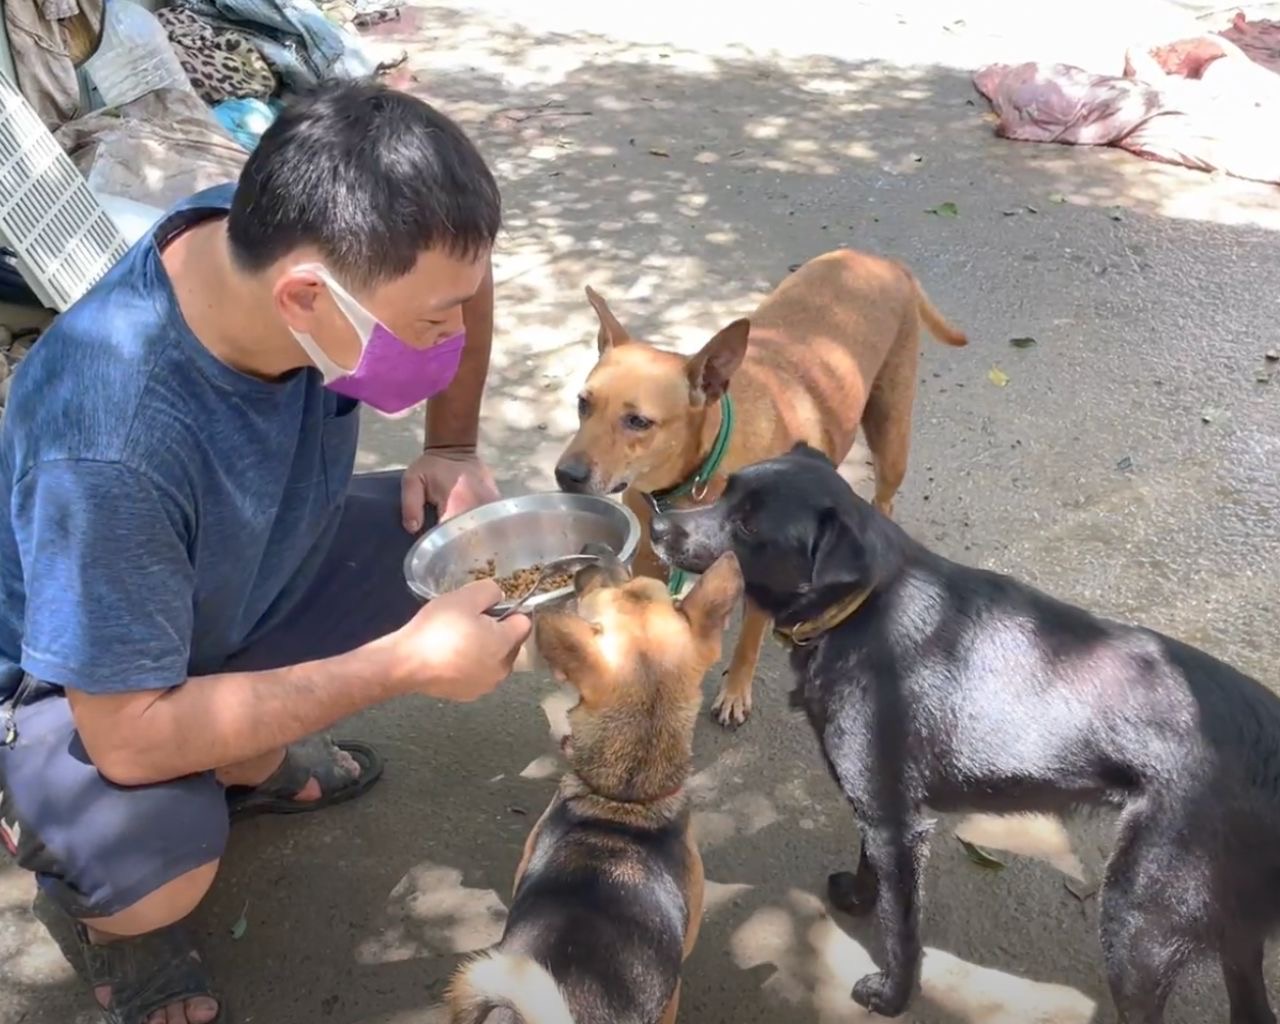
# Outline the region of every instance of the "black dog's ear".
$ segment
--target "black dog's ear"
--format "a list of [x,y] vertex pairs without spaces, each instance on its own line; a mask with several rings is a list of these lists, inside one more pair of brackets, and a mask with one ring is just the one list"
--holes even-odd
[[800,441],[795,443],[789,453],[790,455],[805,458],[819,462],[828,467],[833,467],[834,463],[822,452],[803,441]]
[[869,586],[874,582],[869,578],[869,567],[866,550],[850,526],[836,509],[827,508],[820,515],[813,545],[811,589],[815,590],[832,586]]

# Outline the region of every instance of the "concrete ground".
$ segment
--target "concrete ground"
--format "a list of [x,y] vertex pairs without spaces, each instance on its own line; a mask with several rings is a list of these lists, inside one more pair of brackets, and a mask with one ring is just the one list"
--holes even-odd
[[[1180,636],[1277,685],[1277,569],[1280,562],[1280,378],[1258,382],[1266,350],[1280,348],[1280,199],[1276,190],[1158,166],[1120,153],[997,141],[968,73],[986,60],[1051,58],[1117,70],[1128,40],[1191,20],[1195,3],[1076,1],[1067,11],[1014,3],[879,3],[750,5],[488,1],[408,10],[398,29],[423,95],[455,114],[479,139],[503,180],[509,215],[499,263],[498,351],[486,416],[487,449],[509,491],[541,489],[573,422],[573,393],[591,361],[594,325],[580,291],[590,281],[636,331],[687,348],[696,345],[804,258],[844,243],[895,254],[915,268],[937,305],[972,337],[965,351],[925,343],[912,465],[897,510],[904,527],[948,556],[1018,575],[1065,598]],[[441,988],[459,955],[497,939],[522,838],[551,793],[558,768],[541,704],[548,681],[519,675],[489,700],[463,707],[408,700],[369,712],[342,730],[377,741],[390,759],[386,778],[367,801],[309,819],[252,821],[237,829],[214,894],[194,920],[245,1024],[438,1024]],[[754,719],[732,735],[706,721],[697,737],[697,827],[712,885],[701,941],[686,969],[682,1020],[710,1024],[866,1021],[847,993],[878,951],[873,928],[829,915],[820,897],[827,872],[851,865],[857,837],[805,724],[785,707],[786,673],[778,648],[762,657]],[[944,820],[928,870],[923,991],[905,1018],[920,1024],[1078,1024],[1114,1021],[1097,950],[1095,881],[1109,842],[1106,819],[1088,825]],[[89,1019],[85,1000],[26,914],[27,879],[0,868],[0,1023],[61,1024]],[[1168,1019],[1184,1024],[1226,1019],[1220,980],[1211,966],[1178,988]],[[403,464],[418,443],[415,425],[370,420],[360,458],[364,467]],[[1000,871],[972,863],[953,834],[959,828],[1006,864]],[[926,212],[954,202],[954,218]]]

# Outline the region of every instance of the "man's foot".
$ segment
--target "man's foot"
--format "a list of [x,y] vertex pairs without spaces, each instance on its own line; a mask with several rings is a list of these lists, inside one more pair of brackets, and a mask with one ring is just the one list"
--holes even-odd
[[93,931],[80,922],[73,920],[40,890],[32,909],[67,953],[65,939],[69,928],[79,952],[84,974],[101,1009],[103,1024],[219,1024],[229,1019],[222,1002],[215,992],[199,955],[184,929],[175,925],[138,937],[112,938]]
[[263,813],[285,814],[307,812],[347,801],[363,794],[380,778],[384,766],[381,757],[368,745],[353,741],[342,741],[336,744],[326,736],[314,736],[286,748],[282,762],[269,777],[256,786],[227,786],[227,799],[233,821]]
[[[210,995],[202,995],[179,1000],[154,1011],[144,1019],[144,1024],[213,1024],[218,1020],[221,1007],[217,999]],[[100,985],[93,988],[93,995],[104,1012],[105,1019],[113,1024],[119,1017],[111,1015],[113,1007],[113,987],[109,985]],[[93,945],[100,945],[100,937],[90,932],[90,939]],[[193,950],[191,955],[198,962],[198,954]]]

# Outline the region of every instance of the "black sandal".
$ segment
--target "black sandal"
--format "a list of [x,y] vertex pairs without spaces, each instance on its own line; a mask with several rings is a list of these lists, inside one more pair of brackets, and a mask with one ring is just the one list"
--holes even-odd
[[[332,741],[327,735],[317,735],[289,746],[280,766],[272,776],[256,787],[227,787],[226,796],[232,821],[263,814],[294,814],[311,812],[351,800],[365,793],[382,776],[384,761],[371,746],[355,741]],[[321,793],[317,799],[307,801],[295,799],[312,778],[318,781]],[[335,755],[340,750],[356,761],[360,769],[357,777],[339,764]]]
[[100,945],[92,942],[85,926],[68,915],[41,891],[36,896],[32,911],[75,965],[77,958],[79,971],[92,992],[102,985],[111,987],[110,1005],[99,1008],[103,1024],[144,1024],[152,1014],[172,1004],[202,997],[216,1001],[220,1009],[209,1024],[232,1024],[227,1001],[215,991],[195,945],[182,925],[173,925],[145,935]]

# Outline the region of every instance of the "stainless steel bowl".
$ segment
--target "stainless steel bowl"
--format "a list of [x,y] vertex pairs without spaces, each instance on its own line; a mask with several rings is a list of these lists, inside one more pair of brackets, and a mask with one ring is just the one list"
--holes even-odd
[[[493,558],[498,577],[559,557],[578,553],[587,542],[602,543],[617,553],[622,562],[630,566],[640,540],[640,525],[634,513],[622,503],[605,497],[548,492],[502,499],[466,512],[427,532],[415,542],[404,560],[404,572],[409,588],[426,601],[464,585],[474,579],[473,571],[485,566]],[[573,594],[571,586],[525,600],[521,611],[528,612],[560,602]],[[493,607],[493,614],[502,614],[510,605],[505,601]]]

